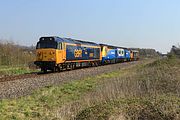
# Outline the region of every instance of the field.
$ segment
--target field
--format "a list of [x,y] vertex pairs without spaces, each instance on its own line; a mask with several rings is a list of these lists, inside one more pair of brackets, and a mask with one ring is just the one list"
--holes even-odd
[[[26,47],[20,46],[11,42],[5,41],[7,40],[2,40],[0,39],[0,71],[0,77],[12,75],[14,75],[28,73],[32,72],[33,71],[29,69],[29,64],[33,62],[35,58],[34,50],[36,50],[32,47]],[[2,42],[3,41],[5,42]]]
[[36,70],[29,69],[27,66],[14,66],[16,67],[8,66],[0,66],[0,77],[14,75],[24,74],[29,73],[36,71]]
[[31,94],[27,96],[13,99],[4,99],[0,100],[0,118],[3,119],[27,120],[32,119],[38,120],[40,119],[47,120],[51,119],[56,120],[60,119],[93,120],[124,120],[128,119],[137,120],[171,120],[175,119],[176,120],[180,119],[180,59],[172,57],[158,60],[150,62],[145,62],[141,64],[134,65],[110,72],[96,75],[73,81],[66,82],[62,84],[53,86],[47,86],[35,91]]

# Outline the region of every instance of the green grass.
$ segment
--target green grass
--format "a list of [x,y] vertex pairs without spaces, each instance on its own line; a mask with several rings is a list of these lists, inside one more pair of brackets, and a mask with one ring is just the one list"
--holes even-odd
[[94,90],[102,79],[108,79],[115,76],[119,76],[123,74],[120,74],[124,72],[120,71],[117,71],[119,72],[114,72],[97,76],[91,77],[85,79],[73,81],[59,86],[48,86],[39,90],[34,92],[32,95],[16,99],[7,100],[1,100],[0,103],[0,118],[7,120],[10,119],[22,119],[20,120],[29,119],[48,119],[46,120],[52,119],[56,119],[55,111],[56,111],[64,105],[81,99],[81,97],[85,95],[89,92]]
[[143,64],[119,70],[109,73],[91,77],[84,79],[73,81],[56,86],[48,86],[39,90],[35,91],[32,95],[16,99],[4,100],[0,100],[0,118],[7,120],[11,119],[24,120],[34,119],[37,120],[41,119],[46,120],[52,119],[56,120],[57,119],[98,120],[111,119],[111,120],[122,119],[130,119],[134,120],[139,119],[145,119],[149,120],[153,119],[158,120],[167,120],[176,119],[178,120],[178,115],[180,118],[180,77],[179,73],[180,67],[180,60],[175,58],[169,59],[161,59],[149,64]]
[[158,96],[158,98],[124,98],[113,100],[107,101],[103,103],[98,103],[95,105],[91,107],[88,107],[83,110],[77,114],[75,119],[78,120],[106,120],[113,119],[115,120],[119,118],[126,119],[137,120],[141,119],[146,120],[171,120],[176,119],[176,115],[179,114],[180,110],[179,106],[180,104],[180,98],[179,98],[176,96],[169,96],[169,97],[161,95],[162,96]]
[[61,86],[49,86],[39,90],[33,93],[32,95],[13,100],[1,100],[0,103],[0,118],[5,119],[34,119],[51,119],[55,117],[53,117],[53,113],[52,111],[59,108],[60,107],[64,104],[79,99],[82,95],[95,87],[97,78],[93,79],[87,78],[87,79],[75,81],[68,83],[65,84]]
[[[104,85],[101,84],[101,89],[94,93],[98,93],[94,97],[102,96],[99,101],[97,101],[93,104],[89,106],[84,107],[83,109],[79,111],[75,118],[78,120],[97,120],[120,119],[140,120],[138,119],[153,120],[179,120],[180,116],[180,59],[174,58],[168,59],[161,59],[153,62],[149,64],[137,66],[135,69],[128,70],[132,75],[117,77],[116,76],[112,77],[109,83],[108,80],[104,80]],[[107,91],[104,94],[103,91]]]
[[27,67],[23,66],[22,67],[18,67],[4,66],[0,66],[0,75],[17,75],[21,74],[30,73],[35,71],[37,70],[32,70]]

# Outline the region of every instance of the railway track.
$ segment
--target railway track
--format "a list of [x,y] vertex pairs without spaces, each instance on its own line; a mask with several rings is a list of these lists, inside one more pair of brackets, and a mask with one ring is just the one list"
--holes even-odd
[[[49,71],[46,73],[39,72],[35,72],[24,74],[17,75],[5,76],[0,78],[0,83],[11,81],[13,81],[21,79],[31,78],[35,78],[43,76],[46,76],[54,74],[63,73],[70,71],[72,70],[66,70],[64,69],[63,71],[59,72],[55,72],[53,73]],[[72,71],[75,71],[81,69],[89,69],[93,67],[84,67],[78,68],[77,66],[77,68]],[[117,63],[118,64],[132,64],[136,62],[138,62],[138,61],[133,61],[131,62]],[[107,64],[109,65],[104,65],[106,66],[110,66],[115,64]],[[139,62],[142,61],[143,60],[139,60]],[[100,65],[99,67],[101,67]]]
[[[36,77],[46,76],[54,74],[62,73],[70,71],[71,70],[64,70],[60,72],[55,72],[53,73],[49,71],[47,73],[37,72],[29,73],[25,74],[15,75],[5,76],[0,78],[0,83],[4,82],[13,81],[21,79],[32,78],[38,78]],[[93,68],[91,67],[86,67],[78,68],[77,66],[77,68],[72,71],[75,71],[80,69],[84,69]],[[113,64],[107,64],[109,65],[105,65],[108,66]]]
[[[25,74],[15,75],[5,76],[0,78],[0,83],[5,82],[17,80],[21,79],[32,78],[36,78],[42,76],[46,76],[54,74],[58,74],[60,72],[53,72],[55,73],[49,72],[45,73],[39,72],[32,72],[34,73],[29,73]],[[84,69],[88,69],[88,67],[84,67],[82,68],[77,68],[73,70]],[[62,71],[61,72],[61,73],[64,72],[62,73],[67,72],[71,70],[64,70]]]
[[28,78],[37,77],[38,75],[38,73],[30,73],[26,74],[22,74],[18,75],[7,76],[0,78],[0,82],[4,82],[11,81],[19,79],[23,79]]
[[31,94],[34,90],[48,86],[59,85],[69,81],[78,80],[85,78],[94,76],[102,74],[111,72],[125,68],[129,68],[135,66],[139,64],[146,64],[152,62],[152,60],[148,61],[150,62],[144,61],[139,61],[129,62],[116,64],[104,65],[106,66],[93,67],[78,69],[77,69],[70,71],[65,71],[58,73],[51,73],[43,74],[39,72],[35,73],[26,74],[13,76],[8,76],[1,78],[0,79],[0,100],[4,98],[16,98],[21,96],[25,96]]

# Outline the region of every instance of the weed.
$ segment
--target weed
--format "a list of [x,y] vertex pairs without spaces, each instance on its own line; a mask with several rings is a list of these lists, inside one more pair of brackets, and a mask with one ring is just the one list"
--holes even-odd
[[141,65],[137,65],[133,67],[116,71],[113,72],[91,77],[85,79],[74,81],[58,86],[48,86],[39,90],[34,92],[32,95],[20,98],[16,100],[0,100],[0,118],[5,119],[76,119],[80,120],[84,119],[88,120],[101,119],[124,119],[141,120],[145,119],[149,120],[153,119],[158,120],[175,120],[180,118],[180,76],[179,72],[180,68],[180,60],[176,58],[172,58],[170,59],[161,59],[149,64],[145,63]]

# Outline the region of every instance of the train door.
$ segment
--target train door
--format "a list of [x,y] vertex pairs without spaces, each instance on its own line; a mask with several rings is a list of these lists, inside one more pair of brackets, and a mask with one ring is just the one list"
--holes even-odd
[[64,63],[65,59],[65,54],[66,56],[65,49],[65,43],[61,42],[59,44],[58,42],[56,53],[56,64]]

